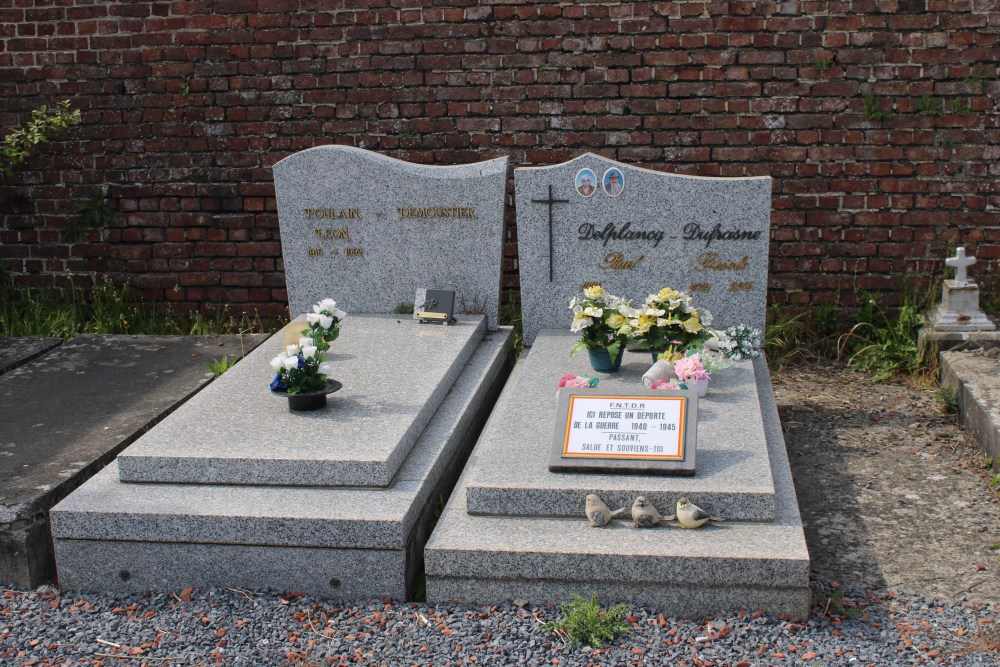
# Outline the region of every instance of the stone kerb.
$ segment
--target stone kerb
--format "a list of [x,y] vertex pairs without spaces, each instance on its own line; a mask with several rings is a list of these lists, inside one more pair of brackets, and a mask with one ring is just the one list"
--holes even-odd
[[640,301],[665,285],[684,291],[713,313],[715,327],[744,323],[762,329],[765,325],[771,192],[771,177],[713,178],[677,175],[639,168],[588,153],[561,164],[544,167],[518,168],[514,171],[523,320],[525,342],[530,345],[540,328],[568,328],[570,321],[568,302],[585,284],[600,283],[611,293]]
[[399,303],[412,303],[416,288],[457,290],[456,313],[487,315],[489,329],[496,328],[498,317],[507,157],[461,166],[421,166],[348,146],[320,146],[293,154],[273,166],[283,258],[291,313],[297,315],[322,298],[333,297],[349,313],[390,313]]

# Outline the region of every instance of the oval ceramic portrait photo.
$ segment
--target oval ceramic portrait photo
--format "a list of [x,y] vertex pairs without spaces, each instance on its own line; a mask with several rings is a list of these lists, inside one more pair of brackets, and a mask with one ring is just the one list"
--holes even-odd
[[612,167],[606,170],[602,178],[604,192],[609,196],[616,197],[621,194],[624,188],[624,175],[620,169]]
[[577,172],[574,183],[577,193],[584,197],[591,197],[596,191],[598,182],[595,172],[589,168],[583,168]]

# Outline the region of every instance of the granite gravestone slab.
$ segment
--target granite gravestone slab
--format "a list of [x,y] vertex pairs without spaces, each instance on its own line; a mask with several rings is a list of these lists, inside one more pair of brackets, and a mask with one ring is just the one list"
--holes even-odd
[[515,168],[515,190],[523,320],[525,342],[530,345],[540,328],[567,328],[570,322],[569,301],[583,286],[599,283],[611,293],[641,302],[651,293],[667,285],[692,294],[697,304],[711,310],[716,328],[742,323],[763,329],[765,321],[771,188],[770,177],[712,178],[676,175],[630,166],[589,153],[553,167]]
[[323,298],[332,297],[349,313],[391,313],[398,304],[412,302],[415,288],[456,290],[457,314],[486,314],[491,329],[496,327],[498,317],[507,157],[462,166],[426,166],[409,163],[350,146],[320,146],[291,155],[273,166],[284,264],[291,315],[298,315]]

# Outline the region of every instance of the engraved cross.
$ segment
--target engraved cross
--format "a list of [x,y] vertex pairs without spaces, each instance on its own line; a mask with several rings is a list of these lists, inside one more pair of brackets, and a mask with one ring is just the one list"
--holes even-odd
[[553,233],[552,229],[553,225],[553,205],[559,203],[569,203],[567,199],[553,199],[552,184],[548,185],[548,199],[533,199],[531,203],[543,203],[548,205],[548,235],[549,257],[549,282],[553,282]]
[[946,265],[956,268],[955,281],[959,283],[964,283],[968,282],[967,272],[967,268],[977,262],[975,256],[966,256],[964,247],[958,247],[956,251],[956,257],[948,258],[945,261]]

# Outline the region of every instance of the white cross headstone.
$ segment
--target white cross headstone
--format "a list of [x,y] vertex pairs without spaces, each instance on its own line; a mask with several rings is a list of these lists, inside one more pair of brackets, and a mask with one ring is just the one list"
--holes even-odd
[[958,247],[956,251],[956,257],[950,257],[945,260],[946,265],[955,268],[956,272],[954,280],[958,283],[964,284],[968,282],[967,272],[967,268],[977,262],[975,256],[966,256],[964,247]]

